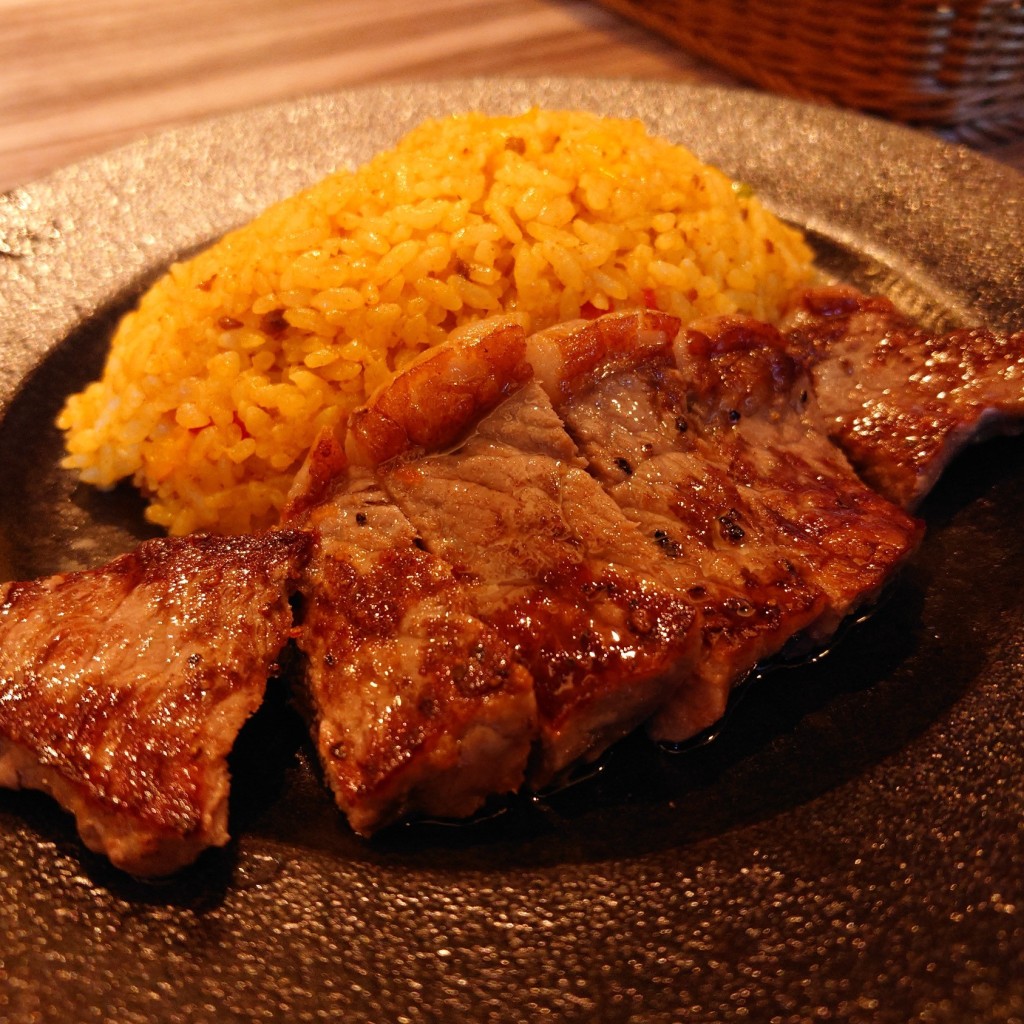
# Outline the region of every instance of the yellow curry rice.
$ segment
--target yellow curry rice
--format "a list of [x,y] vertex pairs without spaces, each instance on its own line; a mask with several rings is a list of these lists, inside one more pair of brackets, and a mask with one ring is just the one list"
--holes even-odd
[[356,171],[343,170],[269,210],[193,258],[173,265],[122,321],[114,336],[102,379],[69,399],[58,420],[66,435],[66,466],[100,487],[130,476],[149,498],[148,518],[178,535],[202,528],[237,533],[272,523],[305,452],[320,429],[335,424],[415,355],[440,341],[457,324],[510,310],[526,315],[531,327],[646,302],[684,318],[737,311],[776,321],[791,289],[811,274],[810,252],[800,235],[768,213],[754,195],[676,145],[649,135],[642,124],[581,113],[534,110],[518,116],[463,115],[426,123]]

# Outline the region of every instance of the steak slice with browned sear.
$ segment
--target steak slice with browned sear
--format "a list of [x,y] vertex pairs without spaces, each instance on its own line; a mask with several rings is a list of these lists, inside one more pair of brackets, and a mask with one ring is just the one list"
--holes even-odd
[[717,318],[684,331],[673,344],[657,344],[650,331],[657,316],[646,312],[563,326],[533,337],[528,344],[536,366],[543,366],[558,409],[604,488],[651,540],[650,571],[681,589],[693,602],[701,623],[702,652],[691,674],[654,717],[650,728],[660,740],[679,742],[714,723],[723,713],[730,690],[754,665],[777,652],[798,632],[817,644],[829,637],[842,619],[876,594],[916,545],[921,526],[861,482],[843,456],[820,431],[805,368],[785,350],[785,340],[774,328],[741,318]]
[[999,334],[981,326],[940,333],[924,330],[898,311],[888,299],[865,295],[847,287],[812,288],[797,295],[788,325],[788,345],[808,359],[826,430],[869,484],[903,507],[914,508],[931,489],[951,459],[967,444],[999,433],[1019,431],[1024,420],[1024,332]]
[[227,842],[228,754],[242,726],[264,697],[266,683],[293,628],[288,596],[310,543],[303,533],[276,531],[254,536],[233,538],[196,537],[152,540],[101,568],[0,586],[0,786],[46,790],[74,815],[83,841],[126,871],[145,876],[164,875],[190,863],[203,849]]
[[533,680],[507,641],[477,615],[465,581],[445,559],[429,551],[413,524],[380,485],[374,466],[413,451],[445,447],[523,379],[524,330],[511,318],[468,328],[403,372],[352,418],[348,455],[331,432],[315,443],[290,495],[284,518],[314,535],[314,551],[300,586],[303,624],[297,643],[306,656],[302,701],[325,777],[353,829],[368,835],[401,817],[467,817],[492,798],[521,788],[537,731]]
[[[299,645],[306,656],[305,704],[325,778],[354,830],[366,834],[407,815],[458,817],[470,815],[490,798],[520,789],[536,729],[532,681],[509,645],[473,613],[464,584],[449,564],[426,550],[417,532],[367,469],[343,470],[333,487],[301,515],[301,523],[317,536],[316,547],[301,586],[304,609]],[[342,458],[324,438],[313,457],[320,462]]]
[[549,783],[577,762],[592,759],[655,712],[690,671],[695,653],[695,616],[690,599],[649,570],[651,546],[647,538],[591,476],[541,386],[528,383],[477,424],[470,436],[452,451],[389,462],[377,468],[379,482],[417,528],[429,550],[442,556],[465,582],[466,592],[476,612],[510,643],[534,679],[540,734],[529,780],[534,787]]
[[697,429],[688,405],[685,385],[668,358],[654,358],[632,369],[624,369],[597,381],[561,408],[567,424],[601,484],[650,540],[649,560],[689,598],[699,618],[703,646],[692,671],[658,712],[663,740],[681,741],[719,721],[731,690],[758,662],[776,653],[796,633],[818,618],[825,602],[821,593],[809,584],[781,546],[777,524],[743,483],[733,478],[726,455]]

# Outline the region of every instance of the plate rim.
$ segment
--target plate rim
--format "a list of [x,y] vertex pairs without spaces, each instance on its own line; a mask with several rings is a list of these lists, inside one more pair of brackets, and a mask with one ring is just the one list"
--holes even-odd
[[[985,170],[986,188],[993,188],[993,183],[1010,182],[1019,207],[1018,214],[1024,219],[1024,176],[979,154],[967,153],[964,149],[907,128],[851,112],[837,112],[801,102],[773,97],[751,90],[727,87],[691,85],[687,83],[641,82],[630,80],[538,77],[534,79],[483,78],[448,80],[432,83],[403,83],[387,86],[363,86],[307,97],[300,100],[275,103],[206,119],[164,131],[74,164],[14,190],[0,207],[0,232],[5,224],[30,227],[34,223],[30,216],[10,216],[19,207],[22,214],[40,213],[40,204],[48,197],[55,197],[64,189],[89,187],[79,196],[83,204],[100,199],[111,203],[119,218],[137,216],[138,206],[121,204],[111,193],[109,173],[124,169],[145,170],[153,156],[172,152],[198,136],[205,137],[212,133],[250,130],[254,118],[263,125],[277,116],[294,113],[300,109],[308,112],[323,111],[361,105],[369,95],[376,96],[378,105],[384,96],[407,104],[414,99],[421,101],[426,94],[437,99],[453,91],[476,95],[487,89],[506,90],[516,82],[515,95],[520,96],[534,86],[545,90],[553,88],[558,95],[565,95],[598,82],[624,100],[652,90],[659,96],[679,99],[697,96],[713,105],[753,103],[760,110],[771,105],[815,123],[820,123],[826,109],[833,124],[838,122],[860,137],[882,135],[886,146],[908,152],[910,162],[924,154],[934,154],[937,166],[949,174],[955,169],[979,167]],[[12,381],[9,374],[0,376],[0,430],[4,429],[4,416],[21,383],[64,338],[60,335],[61,311],[42,301],[37,291],[30,287],[19,293],[19,301],[8,306],[4,317],[0,319],[0,351],[12,351],[15,357],[13,364],[19,371],[19,379]],[[611,899],[615,891],[614,876],[624,873],[637,883],[640,891],[652,892],[668,878],[683,882],[688,878],[696,886],[701,877],[706,882],[713,873],[711,867],[702,875],[689,856],[683,866],[692,872],[692,876],[679,877],[678,870],[673,874],[673,851],[644,855],[652,870],[648,878],[640,879],[635,874],[637,862],[614,858],[583,864],[603,877],[596,891],[602,899]],[[32,261],[41,268],[48,267],[51,271],[59,257],[59,245],[49,244],[67,240],[80,226],[76,224],[58,229],[58,237],[49,239],[43,234],[27,248],[21,259],[0,261],[0,296],[11,280],[17,280],[19,288],[40,283],[38,279],[22,273]],[[751,857],[751,867],[756,877],[736,883],[748,894],[760,887],[771,892],[772,872],[781,861],[782,853],[771,835],[771,821],[748,824],[744,836],[728,836],[722,842],[729,844],[756,841],[761,849],[761,857]],[[116,293],[118,286],[115,274],[101,277],[93,291],[80,296],[71,312],[78,319],[93,316],[113,299],[112,287]],[[163,251],[157,243],[140,243],[136,240],[115,249],[115,258],[119,259],[130,250],[133,258],[127,265],[142,275],[156,253]],[[861,797],[860,785],[886,786],[886,768],[877,765],[857,786],[846,787],[845,791],[836,794],[836,799],[853,807]],[[538,896],[552,882],[551,871],[531,873],[528,868],[520,867],[519,880],[524,882],[526,896]],[[25,339],[9,315],[12,306],[23,315],[30,314],[39,318],[48,326],[32,339]],[[133,901],[117,891],[117,883],[101,873],[98,886],[114,896],[105,905],[110,907]],[[73,853],[50,851],[51,860],[64,858],[66,865],[57,875],[66,879],[74,860]],[[609,918],[606,909],[601,921],[610,934],[623,934],[621,925]],[[382,884],[387,885],[387,867],[378,865],[369,874]],[[943,723],[924,746],[934,749],[947,723]],[[589,897],[582,887],[571,889],[572,897],[586,903]],[[526,899],[510,899],[509,905],[521,908],[527,906]],[[141,196],[139,178],[129,181],[137,196]],[[61,278],[65,286],[73,285],[75,278],[66,276]],[[672,906],[677,910],[687,902],[681,896]],[[1024,283],[1020,284],[1020,305],[1024,307]],[[910,166],[899,168],[899,175],[910,174]],[[817,810],[808,806],[804,812],[812,818]],[[468,909],[464,898],[454,909]],[[889,250],[882,248],[877,255],[886,259]],[[181,168],[187,172],[191,164],[187,159]],[[595,897],[589,900],[595,907],[600,901]],[[780,858],[774,866],[769,857]],[[1020,953],[1020,944],[1024,939],[1019,939],[1016,951]],[[96,223],[85,217],[84,224]],[[1002,296],[1006,299],[1004,280]],[[698,841],[697,848],[707,845]]]

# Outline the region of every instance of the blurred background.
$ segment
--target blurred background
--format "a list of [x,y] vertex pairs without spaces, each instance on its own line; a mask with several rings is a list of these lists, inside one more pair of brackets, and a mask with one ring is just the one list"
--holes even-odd
[[63,165],[170,125],[270,102],[367,83],[491,75],[588,75],[748,85],[867,109],[966,143],[1018,168],[1024,168],[1024,6],[1020,0],[965,2],[762,0],[393,0],[181,0],[160,4],[137,0],[0,0],[0,190],[9,189]]

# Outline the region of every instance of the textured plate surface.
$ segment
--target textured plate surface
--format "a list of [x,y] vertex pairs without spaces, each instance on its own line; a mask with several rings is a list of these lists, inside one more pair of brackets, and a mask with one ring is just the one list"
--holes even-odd
[[[278,693],[245,730],[233,763],[232,844],[161,887],[131,881],[82,849],[69,820],[40,794],[0,792],[0,1020],[14,1022],[454,1021],[721,1022],[1004,1022],[1024,1020],[1024,593],[1024,442],[993,441],[956,464],[924,511],[931,528],[921,553],[878,611],[815,663],[776,671],[751,688],[714,744],[675,759],[635,738],[615,750],[599,775],[542,802],[522,801],[494,820],[463,828],[428,825],[398,829],[370,844],[352,838],[331,806],[308,759],[301,726]],[[637,116],[755,187],[777,212],[811,230],[826,268],[861,285],[885,291],[930,320],[1024,327],[1024,178],[967,152],[866,118],[751,94],[635,82],[481,81],[355,91],[252,112],[156,137],[0,197],[0,577],[26,576],[101,561],[145,533],[132,494],[89,494],[56,468],[61,443],[50,423],[65,394],[97,372],[112,322],[166,264],[335,166],[363,160],[425,116],[473,108],[516,111],[534,103]]]

